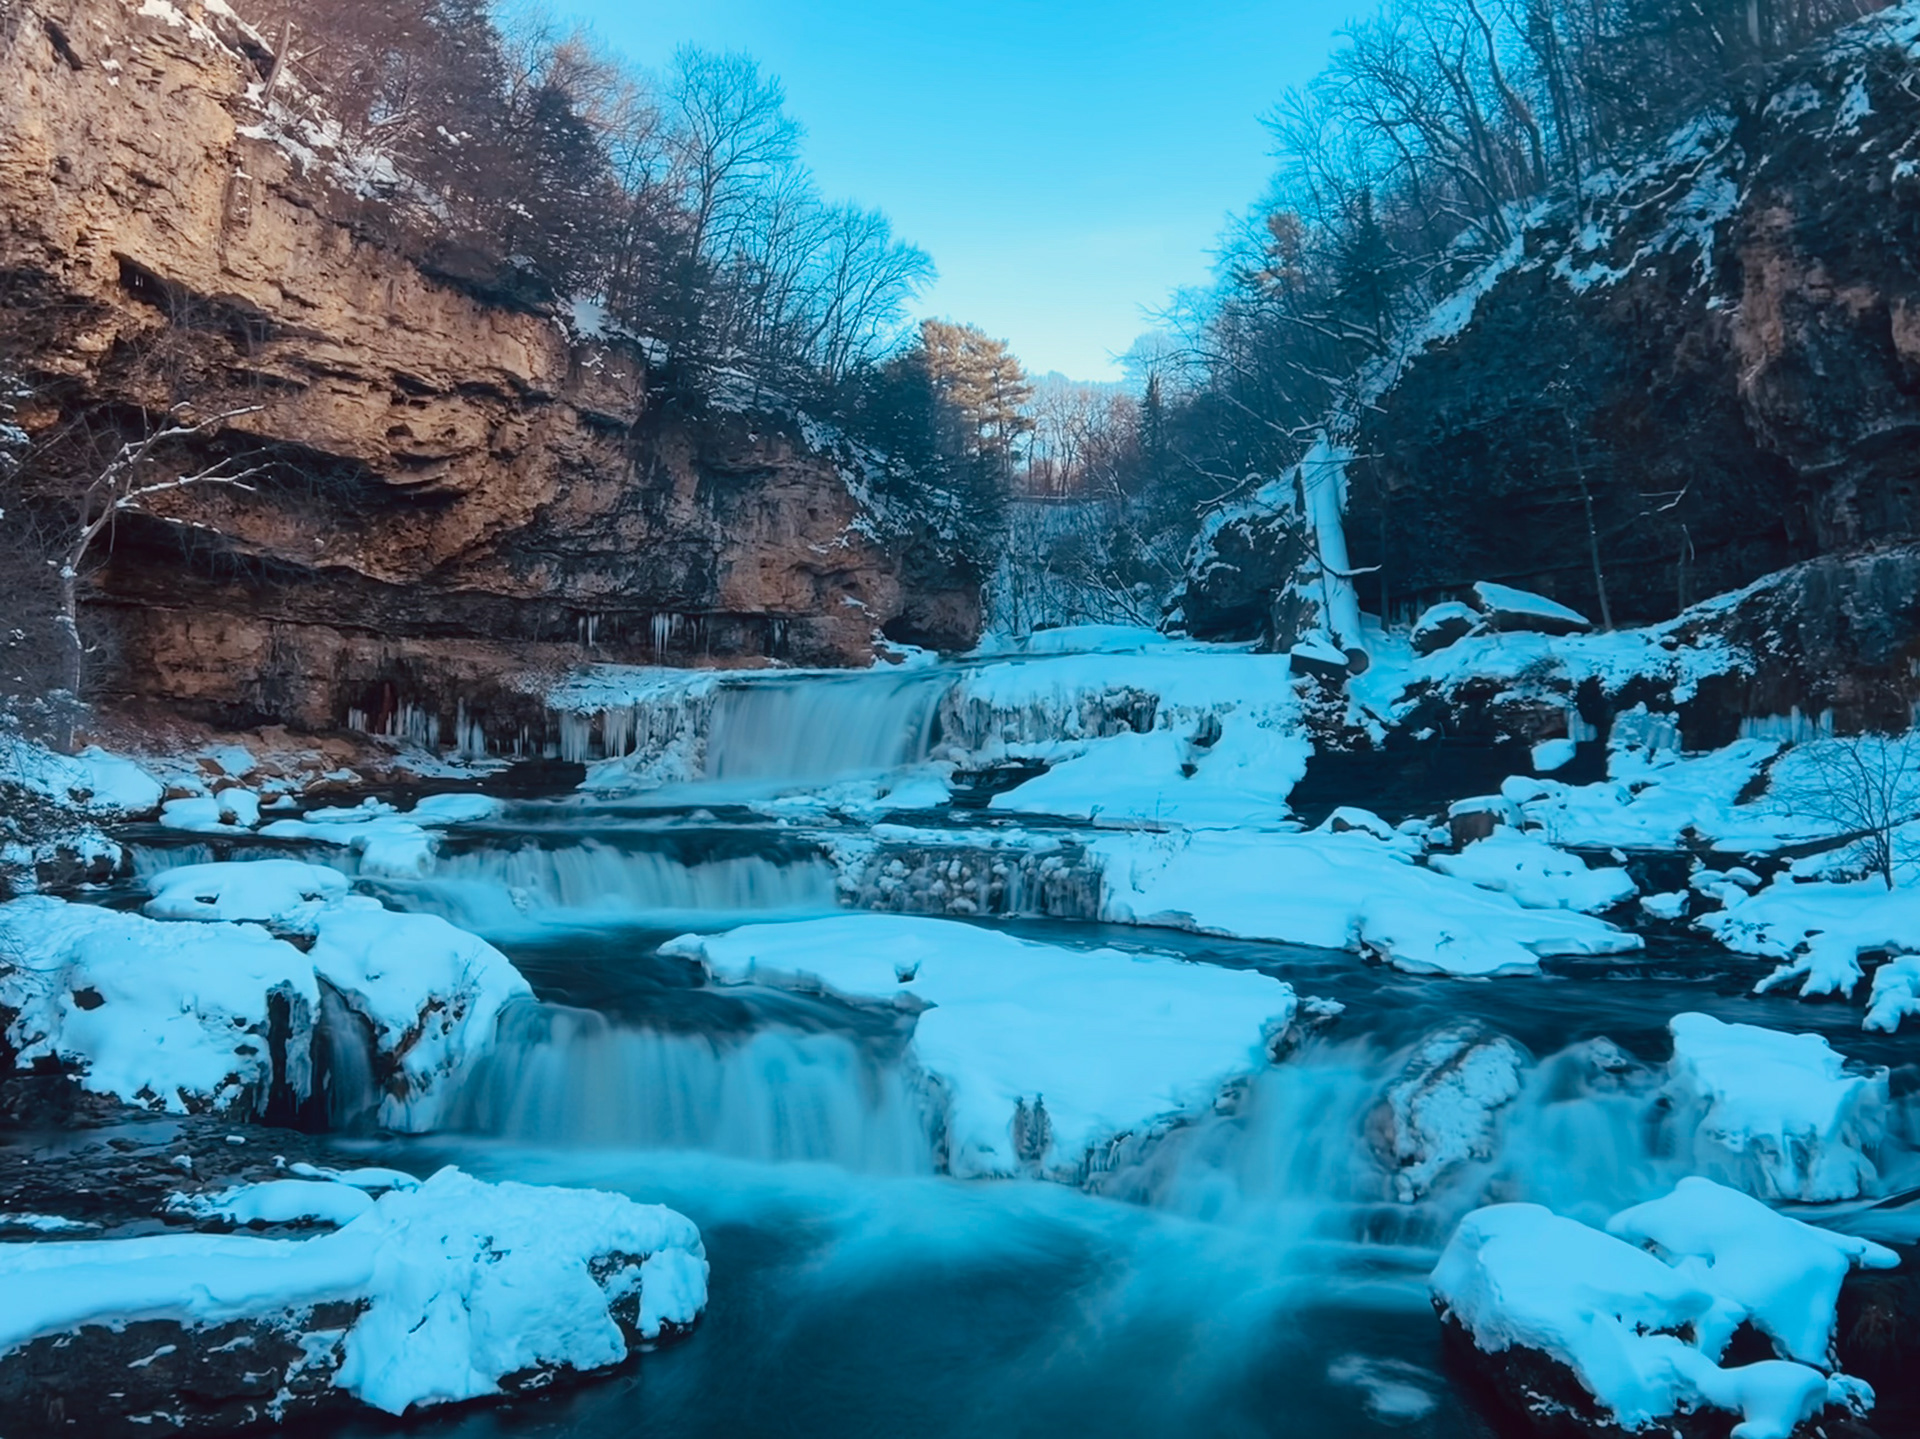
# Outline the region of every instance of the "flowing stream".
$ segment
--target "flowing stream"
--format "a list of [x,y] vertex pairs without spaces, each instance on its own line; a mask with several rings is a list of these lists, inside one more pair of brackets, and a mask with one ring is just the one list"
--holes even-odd
[[[1001,926],[1060,945],[1172,949],[1199,963],[1262,969],[1346,1010],[1189,1126],[1121,1146],[1081,1188],[1037,1180],[962,1182],[943,1177],[940,1097],[908,1052],[912,1015],[752,984],[716,990],[659,946],[675,933],[835,911],[841,902],[831,845],[862,837],[857,821],[803,822],[733,807],[741,789],[815,789],[920,761],[930,752],[943,679],[745,685],[715,701],[699,777],[647,795],[572,795],[522,804],[445,837],[429,872],[361,880],[390,904],[437,912],[490,937],[515,959],[540,996],[508,1012],[496,1053],[468,1079],[444,1131],[408,1141],[355,1130],[372,1105],[344,1044],[328,1099],[343,1160],[425,1166],[451,1161],[484,1176],[603,1187],[680,1207],[703,1227],[713,1266],[710,1312],[697,1334],[617,1377],[500,1410],[469,1410],[408,1428],[440,1434],[952,1436],[1478,1436],[1490,1433],[1447,1376],[1424,1280],[1458,1215],[1488,1196],[1534,1199],[1591,1221],[1667,1187],[1693,1160],[1654,1100],[1669,1016],[1690,1009],[1827,1034],[1852,1055],[1898,1064],[1896,1047],[1864,1041],[1851,1009],[1747,997],[1756,964],[1672,943],[1632,962],[1560,962],[1541,978],[1478,983],[1408,977],[1343,954],[1053,918],[1001,918]],[[1383,1102],[1425,1039],[1449,1031],[1521,1045],[1532,1061],[1488,1142],[1429,1186],[1410,1193],[1381,1136]],[[207,857],[189,848],[146,853],[148,868]],[[327,1432],[367,1436],[397,1432],[370,1420]]]

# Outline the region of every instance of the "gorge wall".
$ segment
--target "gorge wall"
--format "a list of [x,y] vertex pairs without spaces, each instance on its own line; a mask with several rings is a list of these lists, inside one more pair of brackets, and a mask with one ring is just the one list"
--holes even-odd
[[[1853,595],[1864,552],[1897,547],[1892,563],[1920,577],[1920,558],[1907,552],[1920,528],[1920,9],[1909,2],[1853,26],[1721,111],[1699,117],[1634,163],[1622,162],[1512,218],[1512,241],[1431,314],[1409,326],[1403,352],[1377,364],[1335,437],[1351,451],[1347,537],[1366,607],[1401,616],[1488,579],[1543,592],[1600,620],[1602,582],[1615,624],[1653,621],[1802,561],[1827,566],[1806,592]],[[1273,595],[1291,577],[1300,545],[1284,520],[1251,506],[1217,518],[1181,598],[1189,627],[1198,635],[1246,637],[1276,624]],[[1821,633],[1848,631],[1846,607],[1838,600]]]
[[250,407],[196,444],[201,456],[257,452],[271,462],[250,489],[184,490],[117,526],[89,602],[116,651],[110,690],[218,722],[328,728],[348,720],[450,740],[458,716],[500,738],[542,714],[515,679],[590,662],[865,664],[878,637],[965,646],[978,630],[978,579],[938,536],[865,490],[855,452],[819,426],[752,393],[670,398],[651,387],[641,345],[597,338],[565,307],[529,300],[461,256],[398,248],[378,222],[377,203],[348,192],[320,132],[290,130],[261,106],[273,54],[218,1],[43,0],[0,5],[0,365],[25,381],[16,417],[54,463],[83,474],[90,453],[141,429],[188,395],[199,415]]

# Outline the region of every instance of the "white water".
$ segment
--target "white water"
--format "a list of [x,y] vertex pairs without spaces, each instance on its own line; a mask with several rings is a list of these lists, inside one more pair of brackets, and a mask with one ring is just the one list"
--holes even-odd
[[514,1140],[643,1149],[687,1149],[764,1162],[828,1162],[866,1175],[931,1174],[934,1144],[925,1091],[896,1064],[881,1063],[848,1036],[770,1029],[723,1035],[667,1033],[621,1026],[592,1011],[525,1003],[502,1017],[498,1054],[468,1083],[456,1126]]
[[811,785],[882,773],[926,759],[939,704],[953,679],[942,673],[910,672],[905,674],[742,684],[724,687],[715,695],[701,777],[717,782],[770,781],[782,784]]
[[694,916],[711,925],[716,916],[793,917],[830,912],[836,907],[836,872],[823,857],[780,862],[758,855],[733,856],[689,864],[668,853],[626,850],[600,841],[588,840],[554,849],[531,843],[512,848],[489,848],[436,857],[432,873],[421,880],[380,882],[380,891],[407,908],[433,912],[483,934],[511,932],[530,923],[616,921],[678,922]]

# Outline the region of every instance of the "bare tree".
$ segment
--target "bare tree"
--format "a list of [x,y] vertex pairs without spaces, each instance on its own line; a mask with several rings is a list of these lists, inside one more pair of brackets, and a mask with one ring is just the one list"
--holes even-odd
[[1820,736],[1798,745],[1782,763],[1788,773],[1777,783],[1776,798],[1789,811],[1835,826],[1851,840],[1869,872],[1880,875],[1889,890],[1894,889],[1900,858],[1896,852],[1896,834],[1902,827],[1920,817],[1920,732],[1912,730],[1899,734],[1864,733],[1850,736]]
[[167,463],[186,441],[205,438],[235,418],[258,411],[258,406],[227,410],[197,421],[191,419],[189,407],[181,405],[168,412],[167,422],[141,438],[123,442],[80,492],[74,524],[57,558],[57,629],[63,643],[62,685],[68,700],[57,738],[60,749],[71,751],[73,740],[71,716],[83,690],[86,650],[79,623],[82,570],[97,543],[123,519],[154,512],[153,504],[159,497],[199,486],[230,486],[245,489],[262,468],[239,457],[223,457],[184,473]]

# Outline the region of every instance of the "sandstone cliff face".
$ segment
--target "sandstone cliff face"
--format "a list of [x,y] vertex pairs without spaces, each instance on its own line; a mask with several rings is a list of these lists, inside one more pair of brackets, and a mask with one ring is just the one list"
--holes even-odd
[[417,729],[448,737],[457,710],[504,734],[539,711],[512,698],[514,676],[596,660],[690,663],[865,663],[877,632],[929,644],[968,644],[979,624],[976,582],[934,539],[864,495],[855,466],[807,423],[739,401],[687,409],[652,396],[635,347],[582,341],[560,317],[427,272],[373,234],[368,207],[327,181],[327,156],[276,141],[256,98],[272,57],[217,3],[46,0],[0,7],[0,356],[35,392],[21,419],[39,437],[110,430],[191,394],[199,411],[258,405],[207,444],[211,453],[266,445],[276,464],[253,492],[208,491],[173,497],[165,518],[122,525],[93,602],[114,619],[122,690],[225,722],[336,726],[357,710],[377,729],[410,715]]

